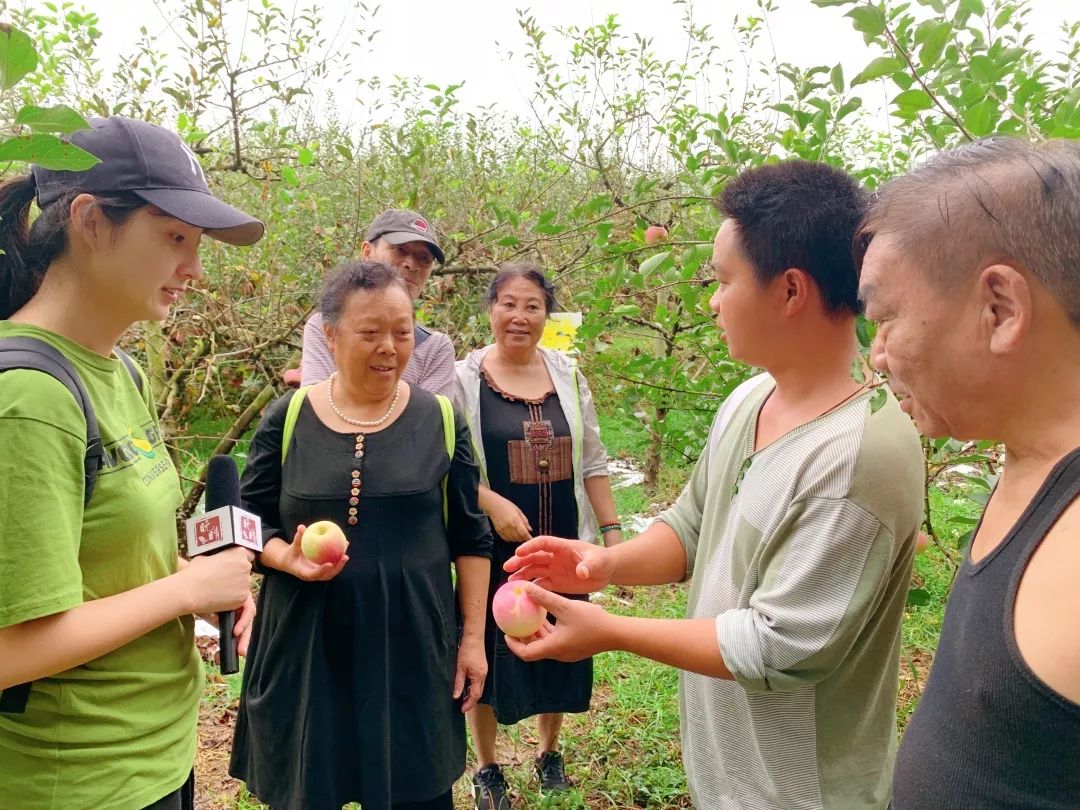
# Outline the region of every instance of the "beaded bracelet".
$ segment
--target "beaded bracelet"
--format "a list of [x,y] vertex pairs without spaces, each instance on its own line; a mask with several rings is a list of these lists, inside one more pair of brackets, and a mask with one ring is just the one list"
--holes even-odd
[[605,534],[611,531],[620,531],[621,533],[623,527],[621,523],[616,522],[614,523],[606,524],[599,527],[601,533]]

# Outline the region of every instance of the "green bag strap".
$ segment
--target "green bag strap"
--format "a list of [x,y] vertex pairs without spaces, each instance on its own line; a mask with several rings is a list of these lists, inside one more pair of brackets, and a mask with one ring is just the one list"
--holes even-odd
[[[306,386],[298,389],[288,404],[283,429],[281,456],[283,466],[287,457],[288,450],[302,404],[311,386]],[[456,431],[453,407],[449,399],[443,395],[436,395],[441,410],[445,444],[448,456],[452,461],[456,443]],[[442,485],[444,526],[448,520],[447,477],[443,478]]]
[[304,386],[297,390],[288,404],[285,419],[282,439],[281,452],[281,460],[282,466],[284,466],[291,440],[302,404],[311,386]]
[[[452,462],[456,443],[456,436],[455,419],[452,405],[448,397],[444,395],[436,394],[442,417],[445,444],[448,455]],[[444,527],[448,524],[448,507],[447,490],[448,474],[442,481]]]

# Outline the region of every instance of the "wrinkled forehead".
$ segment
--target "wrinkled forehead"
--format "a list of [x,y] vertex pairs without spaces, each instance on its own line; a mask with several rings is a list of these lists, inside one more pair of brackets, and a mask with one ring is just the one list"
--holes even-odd
[[903,269],[910,265],[910,260],[906,259],[897,242],[887,234],[878,234],[871,240],[864,254],[859,274],[859,298],[866,307],[881,305],[883,301],[891,300],[900,295],[899,291],[912,282]]

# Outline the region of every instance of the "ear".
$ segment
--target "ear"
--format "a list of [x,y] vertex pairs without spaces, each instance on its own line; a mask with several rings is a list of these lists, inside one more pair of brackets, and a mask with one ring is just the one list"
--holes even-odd
[[360,253],[361,259],[366,261],[371,259],[374,252],[374,244],[366,240],[362,242]]
[[814,286],[810,277],[805,271],[797,268],[788,268],[777,280],[782,290],[784,311],[788,315],[794,315],[802,311],[810,301],[810,296],[815,293]]
[[108,236],[108,225],[96,203],[94,196],[84,193],[76,196],[70,204],[70,225],[73,236],[78,238],[91,247],[98,247]]
[[985,268],[980,274],[978,281],[978,290],[980,309],[979,318],[980,330],[988,340],[990,351],[998,355],[1007,354],[1016,349],[1030,327],[1032,316],[1032,291],[1028,279],[1016,268],[1006,265],[997,264]]
[[328,348],[332,356],[335,350],[335,341],[336,329],[332,326],[324,321],[322,328],[327,341]]

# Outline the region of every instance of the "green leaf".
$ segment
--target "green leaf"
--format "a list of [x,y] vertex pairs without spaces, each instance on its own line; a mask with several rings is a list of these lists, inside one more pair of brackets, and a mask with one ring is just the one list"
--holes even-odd
[[922,89],[912,88],[901,93],[893,99],[893,103],[903,111],[908,112],[916,112],[930,108],[934,105],[932,99],[928,93]]
[[905,67],[905,63],[900,58],[883,56],[875,59],[861,72],[850,82],[852,87],[872,80],[895,73],[901,70]]
[[305,147],[301,147],[298,151],[298,161],[301,166],[309,166],[313,163],[314,157],[313,151],[309,148]]
[[640,307],[636,304],[623,304],[616,307],[612,310],[612,315],[621,316],[635,317],[640,315]]
[[830,72],[830,81],[835,92],[839,94],[843,92],[845,87],[842,65],[838,63],[838,64],[834,66]]
[[929,23],[925,39],[919,54],[920,63],[926,68],[937,63],[953,31],[952,26],[943,20]]
[[962,117],[965,127],[972,136],[979,137],[990,134],[995,128],[995,121],[998,111],[995,103],[990,99],[984,99],[963,112]]
[[291,167],[288,166],[282,167],[281,172],[282,178],[285,183],[291,187],[296,188],[299,184],[299,178],[295,169]]
[[970,60],[968,66],[971,74],[976,80],[988,85],[996,82],[1000,78],[1001,72],[1000,68],[994,60],[987,56],[981,54],[973,56]]
[[885,387],[880,387],[873,391],[870,401],[871,413],[875,413],[883,407],[887,400],[887,395]]
[[53,170],[83,171],[101,162],[97,157],[76,146],[64,142],[54,135],[44,134],[35,134],[28,136],[21,136],[9,139],[0,144],[0,161],[18,161],[32,163]]
[[863,359],[862,359],[861,355],[854,358],[851,365],[850,372],[852,379],[860,384],[865,384],[867,380],[864,369]]
[[868,349],[872,345],[876,332],[876,323],[867,319],[865,316],[859,315],[856,320],[856,333],[860,346]]
[[850,5],[858,0],[811,0],[814,5],[821,8]]
[[639,270],[642,275],[648,275],[657,270],[662,264],[671,259],[671,251],[663,251],[650,257],[640,264]]
[[36,68],[38,63],[38,55],[29,36],[5,23],[0,23],[0,89],[9,90],[25,76]]
[[16,116],[15,123],[19,125],[24,125],[36,132],[55,132],[63,134],[69,134],[76,131],[89,128],[89,123],[76,111],[64,105],[48,108],[29,105],[22,108]]
[[845,15],[853,20],[853,28],[871,37],[879,36],[885,29],[887,21],[883,10],[877,6],[860,6],[851,10]]
[[913,588],[909,590],[907,597],[907,605],[919,607],[929,604],[931,600],[931,595],[927,590],[920,588]]
[[985,6],[982,0],[960,0],[959,9],[967,12],[973,15],[981,15],[985,13]]

